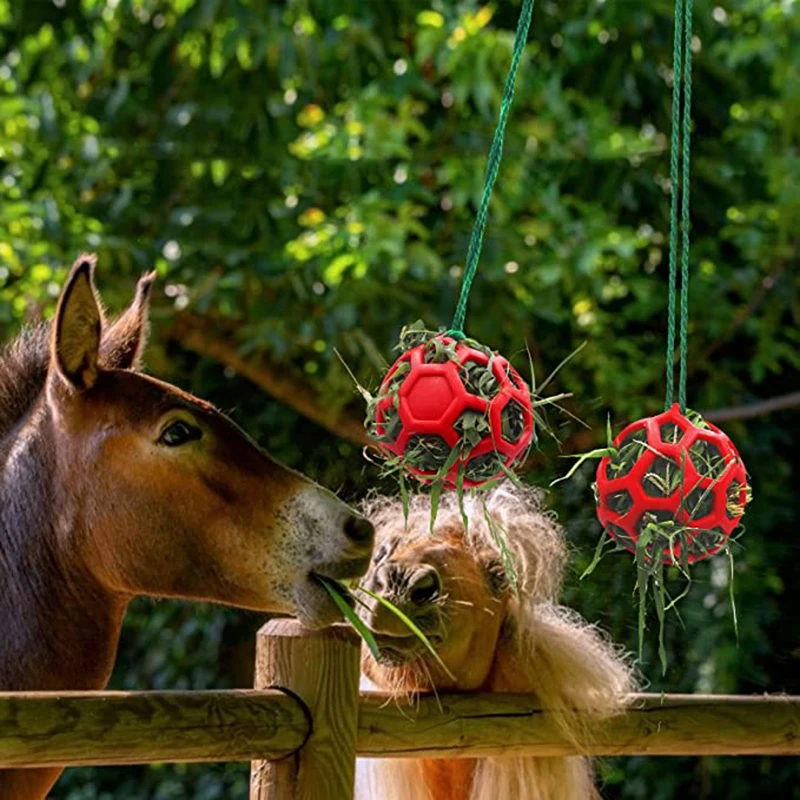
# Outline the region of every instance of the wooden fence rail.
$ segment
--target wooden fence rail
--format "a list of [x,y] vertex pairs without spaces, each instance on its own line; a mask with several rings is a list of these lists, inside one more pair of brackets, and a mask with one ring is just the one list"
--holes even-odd
[[[50,693],[0,693],[0,768],[157,763],[274,760],[299,751],[312,730],[302,703],[279,691],[245,691]],[[359,701],[356,754],[365,757],[459,758],[504,755],[561,756],[575,754],[576,749],[555,730],[533,695],[453,694],[421,698],[413,707],[397,706],[380,693],[362,693]],[[650,695],[635,695],[629,712],[604,724],[591,727],[585,749],[596,755],[800,755],[800,696]]]
[[[673,756],[722,755],[800,755],[800,697],[778,696],[670,695],[642,694],[633,696],[628,712],[604,723],[589,725],[581,752],[600,756],[623,755]],[[386,703],[384,696],[366,694],[361,697],[356,750],[359,756],[440,758],[483,757],[510,755],[549,756],[575,755],[578,750],[553,725],[549,714],[538,706],[534,695],[486,694],[443,695],[438,703],[435,697],[423,697],[413,710]]]
[[[0,768],[200,761],[254,761],[250,796],[256,800],[310,799],[341,800],[352,797],[355,757],[457,758],[502,755],[558,756],[574,754],[577,750],[558,733],[547,711],[539,708],[533,695],[461,694],[422,697],[414,706],[394,704],[378,693],[357,694],[359,641],[345,627],[312,634],[289,620],[268,623],[259,634],[256,690],[186,692],[0,693]],[[626,713],[606,722],[589,724],[581,751],[598,755],[800,755],[800,696],[636,695]]]
[[309,736],[311,725],[306,709],[300,701],[280,691],[250,691],[5,693],[0,695],[0,767],[31,767],[38,766],[136,764],[157,762],[242,761],[258,757],[275,759],[297,752]]

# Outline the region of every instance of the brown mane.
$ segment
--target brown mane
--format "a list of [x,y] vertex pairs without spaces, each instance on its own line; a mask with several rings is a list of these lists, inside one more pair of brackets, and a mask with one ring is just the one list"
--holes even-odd
[[44,387],[50,360],[49,347],[50,323],[41,323],[26,328],[0,352],[0,442],[10,431],[30,410]]

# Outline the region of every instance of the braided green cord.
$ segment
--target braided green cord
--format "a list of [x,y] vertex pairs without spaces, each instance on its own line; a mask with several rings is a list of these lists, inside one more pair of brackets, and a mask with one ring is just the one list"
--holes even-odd
[[502,157],[503,143],[507,118],[514,95],[516,74],[526,43],[533,10],[534,0],[524,0],[516,32],[510,69],[506,81],[502,98],[498,123],[490,149],[484,187],[467,254],[464,276],[460,295],[451,327],[447,333],[457,338],[464,338],[463,329],[470,289],[476,273],[484,236],[489,202]]
[[679,143],[680,87],[681,65],[682,21],[681,10],[683,0],[676,0],[674,16],[673,61],[671,145],[670,154],[670,186],[671,198],[669,244],[668,322],[666,361],[666,379],[665,408],[669,409],[673,402],[674,393],[675,310],[677,274],[676,263],[678,234],[676,221],[678,217]]
[[682,210],[681,290],[680,345],[679,401],[682,414],[686,412],[687,333],[688,317],[689,266],[690,244],[690,200],[689,195],[690,173],[691,102],[691,62],[692,20],[693,0],[686,0],[684,31],[683,105],[683,133],[682,154],[683,162],[682,185]]
[[[690,253],[690,196],[691,76],[691,52],[693,0],[675,0],[675,25],[673,51],[673,69],[670,180],[671,200],[670,219],[669,285],[665,407],[669,409],[674,399],[674,365],[678,235],[679,226],[681,231],[680,341],[678,397],[681,413],[685,412],[686,400],[689,257]],[[679,179],[679,154],[682,161],[682,172]],[[682,89],[683,107],[679,108]],[[679,219],[679,186],[680,190],[680,224]]]

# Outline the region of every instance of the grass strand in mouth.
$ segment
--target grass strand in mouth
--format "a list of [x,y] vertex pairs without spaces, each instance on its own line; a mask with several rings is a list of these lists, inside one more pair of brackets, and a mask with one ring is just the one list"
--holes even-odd
[[361,619],[355,610],[347,601],[351,596],[348,589],[335,580],[316,575],[317,579],[327,591],[345,618],[352,626],[363,640],[373,657],[377,660],[381,655],[376,641],[371,631]]

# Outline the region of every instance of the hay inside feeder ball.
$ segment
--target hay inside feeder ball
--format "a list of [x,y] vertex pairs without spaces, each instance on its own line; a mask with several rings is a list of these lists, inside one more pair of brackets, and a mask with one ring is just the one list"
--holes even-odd
[[664,413],[632,423],[618,435],[598,467],[596,481],[597,514],[605,530],[618,546],[633,552],[642,551],[646,560],[686,566],[713,555],[725,546],[741,519],[750,496],[745,467],[733,443],[725,433],[692,411],[684,415],[676,404]]
[[388,469],[398,469],[425,484],[439,484],[446,488],[478,488],[509,474],[523,462],[534,438],[534,420],[530,389],[507,359],[475,341],[425,331],[416,325],[402,331],[400,343],[401,355],[387,373],[375,398],[369,404],[366,428],[385,454]]

